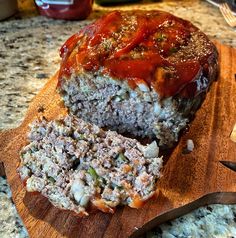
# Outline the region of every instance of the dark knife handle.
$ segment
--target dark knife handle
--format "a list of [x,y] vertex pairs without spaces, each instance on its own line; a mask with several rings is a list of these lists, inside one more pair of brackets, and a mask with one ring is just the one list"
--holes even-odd
[[230,161],[218,161],[226,167],[236,172],[236,162]]
[[0,175],[1,177],[5,177],[6,175],[3,162],[0,162]]

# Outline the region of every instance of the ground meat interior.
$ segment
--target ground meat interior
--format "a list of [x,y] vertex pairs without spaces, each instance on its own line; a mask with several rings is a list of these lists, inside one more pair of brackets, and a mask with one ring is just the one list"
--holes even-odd
[[[122,134],[125,134],[135,138],[142,138],[157,139],[158,145],[164,148],[171,147],[178,141],[179,135],[181,130],[186,127],[191,118],[199,107],[206,94],[200,94],[193,98],[178,98],[172,97],[161,100],[156,92],[142,85],[133,90],[125,82],[98,75],[95,76],[91,74],[81,72],[78,76],[73,76],[62,85],[61,92],[64,100],[65,106],[69,108],[71,113],[86,121],[94,124],[102,128],[107,128]],[[200,85],[205,78],[202,78],[198,80]]]
[[160,176],[160,169],[162,165],[162,159],[158,157],[159,150],[155,141],[149,145],[144,146],[134,139],[125,138],[115,132],[109,131],[105,132],[98,127],[71,116],[57,120],[48,122],[44,119],[33,123],[28,137],[30,143],[21,151],[21,164],[19,168],[20,177],[25,181],[27,191],[32,192],[39,192],[46,197],[56,206],[60,208],[71,210],[83,215],[88,215],[87,211],[93,206],[105,212],[113,212],[114,208],[119,205],[127,205],[131,207],[137,208],[141,206],[143,202],[154,195],[157,189],[156,185],[157,181]]

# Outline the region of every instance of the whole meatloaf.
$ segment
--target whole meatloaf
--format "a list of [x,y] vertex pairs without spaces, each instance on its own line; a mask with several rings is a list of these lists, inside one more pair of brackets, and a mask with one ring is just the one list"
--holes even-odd
[[179,134],[199,108],[212,81],[216,79],[218,68],[217,60],[218,54],[214,45],[199,29],[189,22],[162,11],[114,11],[104,16],[100,19],[87,26],[67,40],[61,49],[62,61],[59,76],[58,88],[64,100],[65,104],[74,115],[89,122],[94,123],[100,127],[135,136],[156,138],[160,146],[172,146],[178,139]]
[[157,157],[159,152],[156,142],[146,146],[141,145],[137,140],[126,138],[112,131],[104,131],[95,125],[90,124],[73,116],[65,116],[67,117],[48,122],[47,120],[43,119],[36,121],[31,125],[31,129],[28,136],[29,143],[21,150],[21,163],[18,171],[20,175],[21,179],[25,181],[26,190],[30,192],[38,192],[49,199],[52,204],[59,208],[73,211],[81,215],[87,215],[90,210],[96,208],[106,212],[113,212],[118,205],[127,205],[134,208],[139,208],[144,202],[155,194],[157,190],[157,181],[160,176],[160,171],[162,164],[162,158]]

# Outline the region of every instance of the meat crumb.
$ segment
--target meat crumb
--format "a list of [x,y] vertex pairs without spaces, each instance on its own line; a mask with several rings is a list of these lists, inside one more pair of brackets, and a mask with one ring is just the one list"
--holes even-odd
[[187,150],[191,152],[193,151],[194,147],[194,145],[193,140],[189,139],[187,141]]
[[188,139],[186,143],[186,146],[183,148],[182,153],[183,154],[188,154],[192,152],[194,148],[194,145],[193,140],[189,139]]

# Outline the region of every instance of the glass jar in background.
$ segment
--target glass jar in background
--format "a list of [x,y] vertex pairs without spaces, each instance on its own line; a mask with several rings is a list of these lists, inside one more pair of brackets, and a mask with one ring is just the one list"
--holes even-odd
[[76,20],[80,20],[84,19],[88,17],[92,10],[93,0],[35,0],[35,3],[41,15],[42,15],[53,18],[59,19]]

